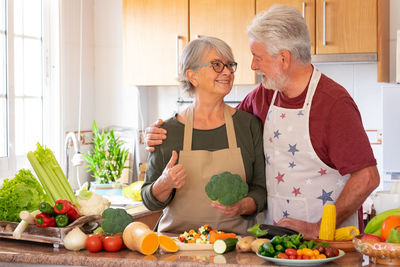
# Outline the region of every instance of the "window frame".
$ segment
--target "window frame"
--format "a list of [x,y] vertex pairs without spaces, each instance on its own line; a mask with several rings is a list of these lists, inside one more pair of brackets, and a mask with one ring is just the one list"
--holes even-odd
[[[52,149],[56,156],[61,154],[61,114],[59,60],[59,1],[49,0],[42,0],[42,101],[42,138],[41,142]],[[14,176],[17,171],[22,168],[32,169],[27,159],[26,155],[16,155],[15,150],[15,115],[15,111],[14,56],[14,0],[5,0],[7,17],[6,28],[6,71],[7,119],[8,131],[7,135],[8,143],[8,152],[6,157],[0,157],[0,183],[6,178]]]

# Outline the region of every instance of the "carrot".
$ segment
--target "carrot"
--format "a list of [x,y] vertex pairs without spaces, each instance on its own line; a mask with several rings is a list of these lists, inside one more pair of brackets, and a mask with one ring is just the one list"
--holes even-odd
[[230,238],[236,238],[236,234],[234,233],[227,233],[223,232],[211,231],[209,240],[210,244],[212,244],[217,240],[224,240]]

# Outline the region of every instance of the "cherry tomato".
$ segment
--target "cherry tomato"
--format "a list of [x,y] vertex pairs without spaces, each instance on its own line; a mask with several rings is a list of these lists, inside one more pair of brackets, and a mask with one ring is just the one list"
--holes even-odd
[[296,250],[292,248],[289,248],[285,250],[285,253],[289,256],[293,256],[291,255],[297,256],[297,251]]
[[307,255],[302,255],[302,259],[311,259],[311,257]]
[[87,237],[85,241],[85,245],[86,249],[90,251],[91,252],[96,252],[100,251],[103,247],[102,242],[98,235],[92,235],[88,237]]
[[121,248],[123,243],[121,238],[119,235],[115,235],[113,236],[106,236],[103,241],[103,246],[106,251],[113,252],[119,251]]
[[400,225],[400,217],[395,215],[390,215],[392,216],[388,216],[384,221],[381,227],[381,237],[385,239],[386,240],[388,239],[391,229],[395,227]]
[[290,254],[289,259],[297,259],[297,255],[291,255]]
[[289,258],[287,254],[283,253],[279,253],[278,256],[279,259],[288,259]]

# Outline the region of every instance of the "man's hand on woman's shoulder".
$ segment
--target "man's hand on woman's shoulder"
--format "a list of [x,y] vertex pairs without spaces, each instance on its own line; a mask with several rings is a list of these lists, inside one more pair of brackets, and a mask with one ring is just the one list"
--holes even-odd
[[166,133],[167,135],[167,131],[164,129],[158,127],[164,123],[162,119],[158,119],[157,121],[145,129],[145,136],[144,141],[146,146],[146,150],[150,152],[152,152],[155,150],[154,146],[162,144],[163,140],[167,139]]

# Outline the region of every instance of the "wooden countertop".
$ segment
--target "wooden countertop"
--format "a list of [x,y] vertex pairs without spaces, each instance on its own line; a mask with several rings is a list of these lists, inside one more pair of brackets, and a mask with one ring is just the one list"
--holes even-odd
[[[3,239],[0,238],[0,261],[5,262],[39,264],[64,265],[95,266],[105,266],[109,267],[116,266],[133,266],[137,267],[164,266],[180,266],[184,267],[193,266],[201,266],[205,265],[210,266],[250,266],[254,267],[263,266],[276,266],[252,253],[239,253],[234,251],[221,255],[217,255],[212,251],[179,251],[176,253],[165,253],[157,252],[153,255],[145,256],[137,252],[124,249],[118,252],[105,252],[91,253],[86,250],[75,252],[67,250],[62,247],[56,249],[52,244],[37,243],[26,241]],[[364,263],[362,254],[356,252],[346,253],[346,256],[323,266],[368,266],[368,258],[364,257]],[[374,267],[379,265],[370,265]]]

